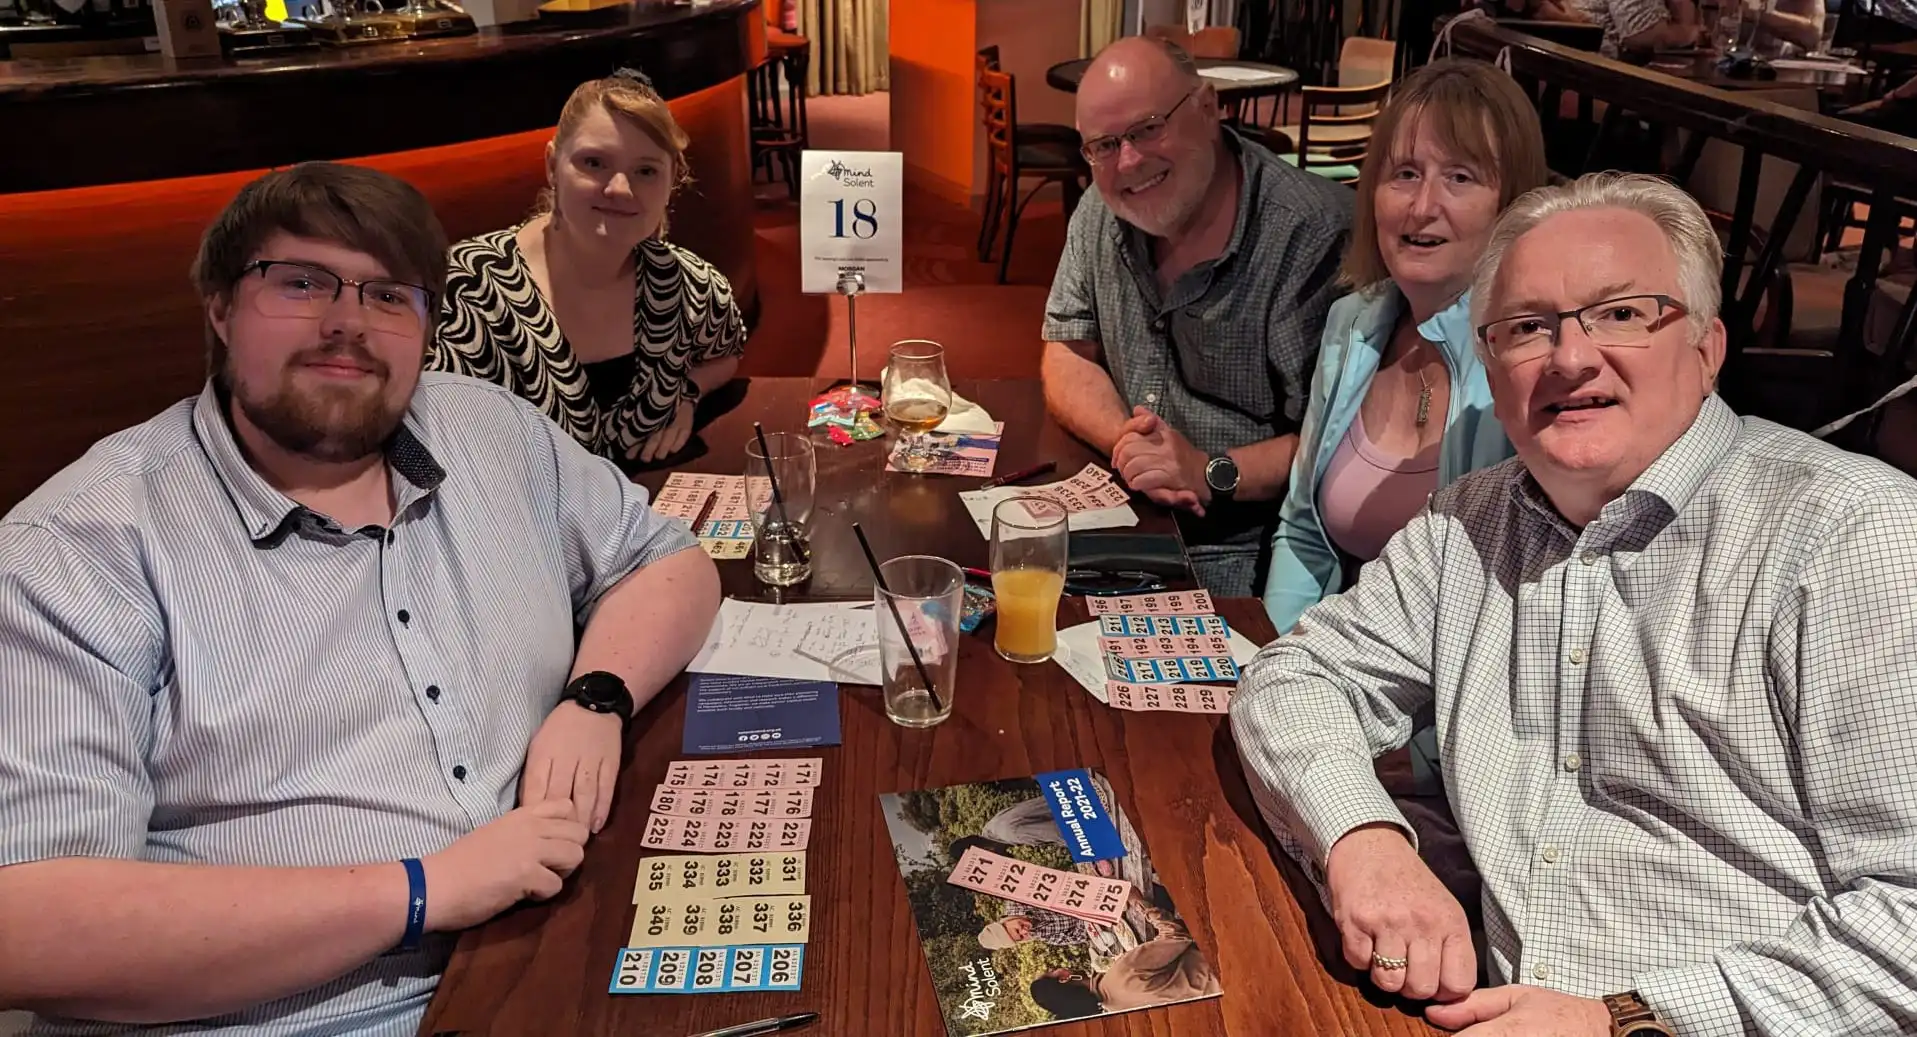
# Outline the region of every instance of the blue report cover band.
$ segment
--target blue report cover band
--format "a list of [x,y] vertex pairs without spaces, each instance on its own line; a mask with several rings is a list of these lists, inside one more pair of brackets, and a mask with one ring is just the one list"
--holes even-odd
[[1036,774],[1036,779],[1068,851],[1075,863],[1124,857],[1126,850],[1113,823],[1092,782],[1090,772],[1084,769],[1072,769]]

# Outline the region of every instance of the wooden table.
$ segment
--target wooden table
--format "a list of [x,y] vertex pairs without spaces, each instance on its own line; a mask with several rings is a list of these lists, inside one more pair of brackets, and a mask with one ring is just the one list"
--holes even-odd
[[1820,92],[1847,98],[1861,89],[1868,80],[1868,74],[1829,69],[1775,68],[1773,78],[1737,78],[1726,75],[1717,67],[1722,55],[1712,50],[1650,54],[1644,64],[1647,69],[1727,91],[1761,90],[1795,87],[1811,87]]
[[[821,430],[813,430],[819,484],[811,527],[815,574],[806,584],[783,591],[758,583],[745,562],[720,564],[726,594],[750,600],[822,600],[869,599],[873,593],[869,569],[849,526],[859,520],[880,559],[911,553],[935,553],[964,566],[989,567],[989,546],[955,493],[979,487],[984,479],[915,475],[883,470],[889,438],[840,447],[830,442]],[[1027,481],[1036,484],[1065,479],[1087,464],[1108,462],[1048,418],[1037,380],[958,380],[953,390],[979,404],[1006,427],[995,472],[1007,475],[1047,460],[1057,461],[1057,472]],[[752,378],[743,401],[698,433],[705,452],[675,466],[682,471],[744,474],[744,444],[753,437],[752,422],[759,421],[767,432],[805,431],[809,401],[833,384],[831,380],[796,378]],[[1142,519],[1130,532],[1175,534],[1177,527],[1169,513],[1135,494],[1131,503]],[[667,470],[637,474],[636,479],[656,491],[668,479]]]
[[[1273,64],[1239,59],[1194,59],[1201,74],[1207,69],[1226,68],[1239,68],[1263,74],[1264,78],[1250,81],[1205,77],[1205,81],[1214,87],[1222,102],[1231,103],[1280,94],[1292,87],[1300,77],[1295,70]],[[1092,59],[1082,58],[1063,62],[1050,67],[1046,74],[1047,85],[1068,93],[1075,93]]]
[[[818,1037],[932,1037],[944,1032],[877,798],[878,794],[1087,765],[1108,776],[1199,944],[1216,964],[1224,997],[1060,1025],[1046,1034],[1272,1037],[1435,1034],[1420,1018],[1360,989],[1331,949],[1329,923],[1295,866],[1275,860],[1223,718],[1171,713],[1131,713],[1102,707],[1056,665],[1016,666],[999,659],[984,634],[963,639],[953,717],[931,730],[907,730],[886,720],[876,688],[847,687],[842,702],[843,747],[818,750],[826,762],[807,856],[814,912],[801,992],[771,994],[613,996],[605,988],[632,921],[631,899],[650,794],[679,750],[685,698],[681,680],[635,718],[611,818],[559,899],[509,913],[463,937],[419,1033],[543,1037],[575,1035],[674,1037],[789,1012],[819,1011]],[[1219,604],[1232,626],[1260,643],[1275,635],[1257,600],[1233,599]],[[1067,599],[1060,625],[1084,621],[1083,600]]]
[[[988,625],[962,642],[953,717],[931,730],[907,730],[886,720],[877,688],[847,686],[841,704],[843,746],[815,751],[826,761],[807,857],[814,912],[801,992],[773,994],[614,996],[606,990],[632,921],[631,902],[651,792],[680,751],[685,702],[683,677],[634,718],[610,820],[557,900],[518,909],[464,935],[422,1024],[421,1035],[674,1037],[789,1012],[816,1011],[824,1018],[800,1037],[934,1037],[944,1032],[877,795],[1086,765],[1107,776],[1225,990],[1222,998],[1082,1021],[1042,1031],[1064,1037],[1128,1034],[1259,1037],[1434,1034],[1419,1018],[1356,982],[1337,954],[1330,924],[1298,869],[1276,853],[1257,814],[1224,717],[1130,712],[1102,707],[1057,665],[1015,666],[993,652]],[[882,554],[931,551],[968,563],[984,560],[984,542],[953,494],[974,481],[878,473],[880,446],[870,443],[820,455],[828,518],[815,527],[815,577],[799,597],[866,596],[865,564],[839,527],[858,517]],[[1000,471],[1054,456],[1066,472],[1092,456],[1045,418],[1036,382],[960,382],[954,387],[1008,424]],[[709,451],[686,468],[733,473],[754,419],[774,430],[802,427],[805,403],[824,382],[755,379],[743,403],[702,432]],[[1261,644],[1275,635],[1259,601],[1244,598],[1219,603],[1233,627]],[[746,562],[721,563],[728,590],[755,590]],[[1143,528],[1175,529],[1168,516],[1140,501]],[[1061,627],[1087,619],[1082,599],[1066,599]],[[665,473],[640,476],[656,486]]]

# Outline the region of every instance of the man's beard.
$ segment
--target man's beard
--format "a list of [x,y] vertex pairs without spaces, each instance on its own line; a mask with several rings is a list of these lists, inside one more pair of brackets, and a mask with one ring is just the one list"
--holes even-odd
[[1215,175],[1217,164],[1215,149],[1206,147],[1181,156],[1166,167],[1166,181],[1159,189],[1160,196],[1148,202],[1134,202],[1116,190],[1107,199],[1108,204],[1120,218],[1153,237],[1167,237],[1187,225],[1200,207]]
[[[384,391],[390,381],[390,368],[357,345],[328,344],[296,354],[282,370],[277,390],[265,395],[235,380],[229,354],[222,357],[219,380],[240,413],[283,450],[323,463],[344,463],[356,461],[380,452],[403,418],[406,404],[388,405]],[[295,385],[296,371],[305,364],[330,356],[344,356],[373,371],[372,384],[321,385],[303,389]]]

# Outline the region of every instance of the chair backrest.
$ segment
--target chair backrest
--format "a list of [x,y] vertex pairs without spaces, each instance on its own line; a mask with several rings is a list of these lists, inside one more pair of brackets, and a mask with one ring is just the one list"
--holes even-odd
[[1237,59],[1240,55],[1240,33],[1238,28],[1230,26],[1220,26],[1203,29],[1191,35],[1184,47],[1193,58],[1220,59]]
[[1392,86],[1390,81],[1356,87],[1305,87],[1301,89],[1302,113],[1296,145],[1297,167],[1306,171],[1316,167],[1343,167],[1331,178],[1346,182],[1354,181],[1371,143],[1371,129]]
[[1012,168],[1014,131],[1016,122],[1015,77],[995,68],[981,67],[978,74],[982,122],[985,132],[989,160],[1003,173],[1009,173]]
[[995,44],[979,48],[977,55],[976,67],[983,69],[987,68],[996,71],[1001,69],[1000,52],[1000,46]]
[[1173,43],[1190,53],[1192,44],[1192,36],[1182,25],[1168,24],[1154,24],[1145,27],[1144,36]]
[[1354,36],[1345,39],[1342,45],[1338,68],[1338,87],[1367,86],[1392,80],[1395,74],[1397,41]]

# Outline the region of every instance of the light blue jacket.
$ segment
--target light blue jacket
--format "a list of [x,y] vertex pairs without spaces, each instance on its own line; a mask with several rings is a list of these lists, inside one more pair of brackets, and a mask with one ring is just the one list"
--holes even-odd
[[[1282,503],[1263,603],[1280,634],[1288,632],[1307,608],[1341,589],[1344,581],[1357,575],[1341,573],[1337,552],[1324,531],[1317,493],[1332,458],[1354,420],[1379,365],[1404,302],[1396,287],[1388,283],[1378,290],[1355,292],[1336,301],[1329,312],[1286,496]],[[1450,373],[1449,405],[1440,452],[1438,480],[1440,488],[1473,470],[1505,460],[1513,452],[1495,416],[1486,374],[1474,351],[1467,294],[1417,327],[1420,334],[1439,346]]]

